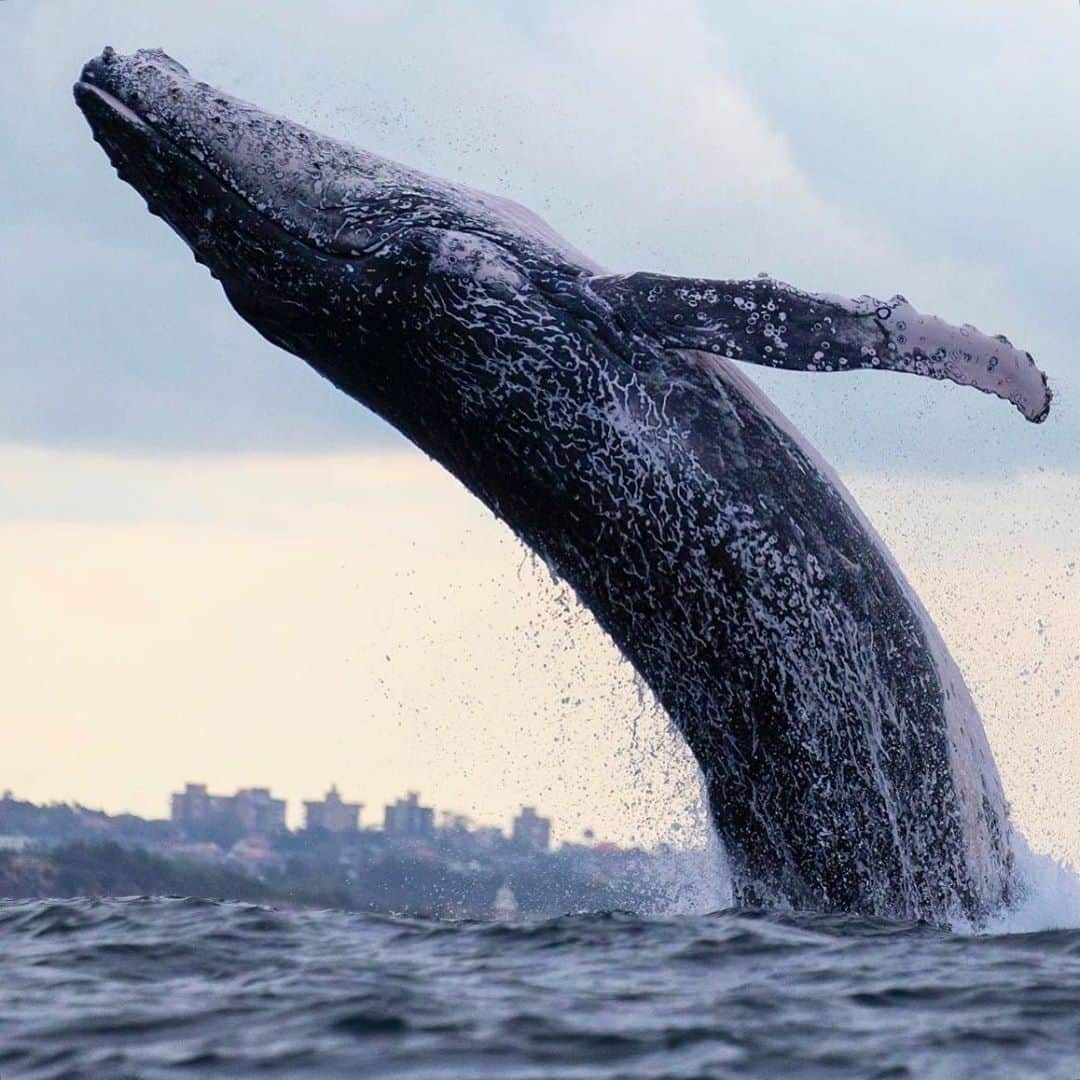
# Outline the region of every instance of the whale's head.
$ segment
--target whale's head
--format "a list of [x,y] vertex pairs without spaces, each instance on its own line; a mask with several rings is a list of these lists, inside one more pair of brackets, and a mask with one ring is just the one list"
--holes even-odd
[[423,174],[255,107],[192,77],[187,69],[158,49],[121,55],[109,48],[84,66],[74,90],[77,102],[120,176],[143,196],[151,212],[165,219],[220,282],[237,311],[268,339],[309,361],[341,384],[347,354],[351,392],[374,405],[369,389],[357,384],[357,345],[372,341],[371,320],[413,317],[393,305],[393,276],[407,293],[408,257],[419,244],[428,246],[426,270],[460,273],[469,266],[491,288],[503,280],[519,284],[528,266],[556,266],[582,276],[596,268],[529,211],[511,202]]
[[211,265],[225,256],[207,201],[235,197],[257,212],[271,225],[319,252],[340,257],[363,255],[385,239],[387,230],[411,220],[406,188],[431,180],[384,159],[260,109],[193,78],[183,66],[160,50],[142,50],[125,57],[109,48],[85,65],[74,88],[77,101],[100,142],[122,175]]
[[324,339],[317,326],[321,315],[332,317],[340,334],[343,326],[340,311],[330,312],[338,280],[410,223],[401,170],[387,161],[252,106],[193,78],[184,67],[159,50],[143,50],[124,57],[109,48],[86,64],[74,89],[76,100],[120,176],[142,195],[152,213],[165,219],[221,283],[233,304],[259,331],[294,352],[310,354],[309,342],[295,340],[297,334]]

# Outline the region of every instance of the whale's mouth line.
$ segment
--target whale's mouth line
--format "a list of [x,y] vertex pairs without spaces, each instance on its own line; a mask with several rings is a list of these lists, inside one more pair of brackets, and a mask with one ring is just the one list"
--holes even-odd
[[[73,87],[81,108],[80,96],[92,96],[105,106],[130,129],[146,139],[156,140],[182,159],[187,166],[195,170],[219,189],[225,197],[240,200],[248,212],[257,218],[262,226],[284,235],[291,242],[299,244],[320,257],[333,260],[346,258],[355,259],[355,255],[348,256],[322,249],[309,238],[299,235],[258,206],[237,186],[221,176],[176,140],[118,97],[94,82],[81,79]],[[107,138],[103,138],[93,117],[88,117],[96,140],[109,151]],[[152,191],[139,191],[149,203],[154,201]]]
[[[226,195],[239,199],[266,224],[280,229],[297,242],[306,243],[303,239],[294,235],[256,206],[234,185],[221,177],[173,138],[115,95],[93,82],[81,78],[75,85],[75,95],[86,115],[80,95],[94,97],[138,135],[165,145],[173,153],[181,157],[188,166],[199,172]],[[109,152],[108,139],[102,135],[93,117],[88,116],[95,139]],[[151,191],[139,191],[149,203],[152,197]],[[118,168],[117,163],[109,153],[114,166]]]
[[[401,232],[401,228],[381,230],[378,238],[365,248],[357,247],[349,251],[329,250],[319,245],[312,237],[302,235],[269,213],[234,183],[219,174],[200,158],[125,102],[96,83],[81,79],[74,85],[75,93],[81,107],[80,94],[93,96],[131,129],[148,139],[156,140],[182,159],[187,166],[195,170],[212,183],[227,197],[239,200],[248,212],[259,220],[260,225],[287,238],[291,242],[300,245],[319,258],[334,262],[359,262],[369,258],[381,247]],[[88,116],[95,139],[108,150],[107,140],[103,139],[93,119]],[[150,193],[143,191],[143,195],[149,203],[152,199]]]
[[95,83],[80,79],[76,84],[76,91],[93,95],[97,97],[133,126],[141,128],[165,138],[144,118],[124,102]]

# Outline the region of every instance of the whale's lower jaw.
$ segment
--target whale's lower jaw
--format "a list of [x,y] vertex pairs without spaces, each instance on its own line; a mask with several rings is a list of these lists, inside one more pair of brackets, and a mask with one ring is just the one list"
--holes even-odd
[[101,145],[120,177],[142,196],[150,213],[163,219],[187,243],[197,261],[206,266],[215,278],[239,285],[250,269],[252,251],[296,246],[301,242],[287,235],[265,215],[256,210],[198,160],[120,100],[98,86],[81,81],[74,86],[75,99],[90,124],[95,140]]

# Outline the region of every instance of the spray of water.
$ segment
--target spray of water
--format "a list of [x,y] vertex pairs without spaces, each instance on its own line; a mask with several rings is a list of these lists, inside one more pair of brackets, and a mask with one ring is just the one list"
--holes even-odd
[[[1017,906],[996,916],[981,932],[992,934],[1021,934],[1080,927],[1080,874],[1075,867],[1050,855],[1033,851],[1025,839],[1017,833],[1015,850],[1020,879],[1024,883],[1023,896]],[[956,927],[962,931],[968,928]]]

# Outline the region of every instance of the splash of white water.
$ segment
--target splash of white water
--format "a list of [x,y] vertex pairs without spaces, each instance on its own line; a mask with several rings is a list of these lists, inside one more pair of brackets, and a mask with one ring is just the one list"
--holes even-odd
[[1017,833],[1016,842],[1016,854],[1018,875],[1024,884],[1025,895],[1017,907],[996,917],[982,932],[994,934],[1019,934],[1070,928],[1080,928],[1080,872],[1070,864],[1043,853],[1033,851],[1026,840]]

